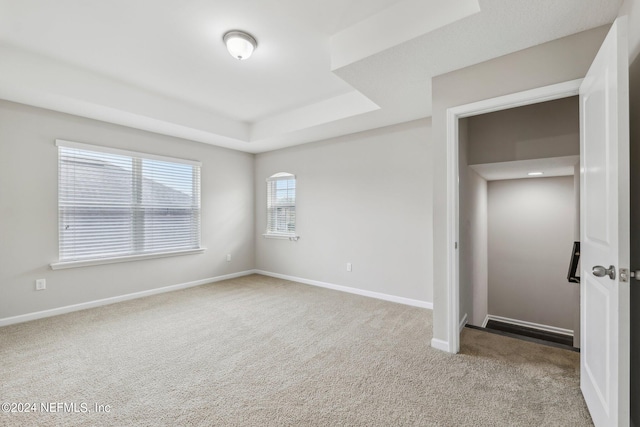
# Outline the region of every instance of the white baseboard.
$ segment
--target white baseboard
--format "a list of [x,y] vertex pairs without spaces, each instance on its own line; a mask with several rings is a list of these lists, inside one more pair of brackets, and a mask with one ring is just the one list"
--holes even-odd
[[484,320],[481,326],[483,327],[481,328],[486,328],[486,326],[488,322],[490,319],[489,320],[489,315],[485,316]]
[[0,327],[53,316],[116,303],[144,297],[178,290],[245,276],[256,273],[254,269],[246,271],[220,276],[174,285],[128,294],[77,304],[62,307],[5,318],[0,319]]
[[449,343],[449,342],[433,338],[432,337],[431,343],[431,347],[446,352],[450,352]]
[[574,330],[565,329],[548,325],[539,324],[531,322],[515,319],[492,315],[488,314],[485,318],[482,327],[486,327],[489,320],[493,320],[514,325],[526,327],[544,331],[549,332],[560,334],[568,336],[574,336]]
[[313,280],[307,279],[259,270],[254,270],[255,273],[267,276],[306,284],[350,293],[388,301],[422,308],[433,309],[433,303],[425,301],[418,300],[401,297],[370,291],[339,285]]
[[[246,271],[179,284],[128,294],[72,305],[5,318],[0,318],[0,327],[9,325],[68,313],[144,297],[202,285],[254,274],[258,274],[336,290],[379,299],[422,308],[433,309],[433,304],[429,302],[390,295],[312,280],[258,270],[248,270]],[[447,350],[449,344],[445,343]]]
[[467,313],[465,313],[459,324],[459,330],[461,333],[463,329],[468,322],[468,317]]

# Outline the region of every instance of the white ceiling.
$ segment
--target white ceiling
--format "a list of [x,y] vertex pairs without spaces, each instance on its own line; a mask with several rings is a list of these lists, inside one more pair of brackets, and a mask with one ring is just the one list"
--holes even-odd
[[[524,160],[470,165],[475,171],[487,181],[529,178],[535,178],[574,175],[575,167],[581,161],[578,154],[573,156],[555,157]],[[528,176],[528,172],[542,172],[544,175],[536,176]]]
[[[103,2],[80,0],[0,0],[0,98],[249,152],[260,152],[431,116],[431,77],[574,33],[612,22],[618,11],[620,0],[292,0],[111,0]],[[221,36],[230,29],[242,29],[256,36],[258,47],[251,59],[238,62],[226,52]]]

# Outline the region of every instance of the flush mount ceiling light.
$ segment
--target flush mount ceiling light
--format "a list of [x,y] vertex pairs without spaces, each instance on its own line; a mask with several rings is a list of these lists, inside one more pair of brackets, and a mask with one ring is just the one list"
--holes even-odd
[[242,31],[235,30],[227,32],[223,37],[223,40],[231,56],[239,60],[244,60],[250,57],[257,46],[257,42],[255,38],[249,34]]
[[535,171],[537,172],[530,172],[526,175],[531,176],[542,176],[543,174],[543,172]]

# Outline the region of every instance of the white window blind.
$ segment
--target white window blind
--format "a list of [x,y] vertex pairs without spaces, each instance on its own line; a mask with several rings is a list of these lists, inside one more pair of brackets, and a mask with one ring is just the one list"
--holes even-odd
[[295,236],[296,228],[296,179],[294,175],[287,173],[279,173],[267,178],[267,234],[287,236]]
[[60,262],[89,260],[175,252],[200,248],[200,163],[196,162],[58,140],[59,162],[59,252]]

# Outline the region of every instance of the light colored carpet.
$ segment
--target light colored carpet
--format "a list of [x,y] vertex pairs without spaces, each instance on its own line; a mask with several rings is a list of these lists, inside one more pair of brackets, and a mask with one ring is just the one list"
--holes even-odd
[[579,390],[579,354],[468,329],[464,331],[462,354],[451,355],[430,348],[432,311],[256,275],[7,327],[0,328],[0,402],[75,403],[81,412],[83,402],[91,410],[94,404],[110,405],[110,413],[0,413],[1,425],[138,426],[543,426],[588,426],[592,424]]

